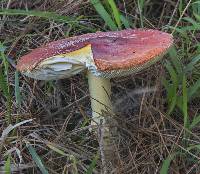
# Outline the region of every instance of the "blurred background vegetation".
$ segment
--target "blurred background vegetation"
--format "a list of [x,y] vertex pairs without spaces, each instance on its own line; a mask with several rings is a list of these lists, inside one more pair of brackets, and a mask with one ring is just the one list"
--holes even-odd
[[173,34],[174,38],[174,45],[163,61],[136,75],[112,80],[113,100],[119,134],[114,139],[114,147],[116,151],[115,160],[111,167],[112,173],[127,174],[157,173],[166,174],[187,174],[200,173],[200,138],[199,134],[200,128],[200,34],[200,0],[56,0],[37,0],[33,1],[27,0],[1,0],[0,19],[0,173],[55,173],[84,174],[101,173],[102,167],[99,155],[98,138],[89,131],[91,111],[86,77],[82,74],[69,79],[45,82],[30,79],[18,73],[15,68],[16,62],[21,56],[33,49],[50,41],[91,32],[117,30],[132,28],[149,28],[161,30]]

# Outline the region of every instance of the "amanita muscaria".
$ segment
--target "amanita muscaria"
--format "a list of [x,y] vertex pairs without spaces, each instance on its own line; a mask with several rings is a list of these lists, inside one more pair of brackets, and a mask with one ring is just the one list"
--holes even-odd
[[130,29],[128,30],[109,32],[100,32],[81,35],[60,40],[48,43],[47,45],[37,48],[28,54],[20,58],[17,65],[17,70],[30,77],[41,80],[50,80],[67,78],[76,74],[84,70],[87,70],[88,74],[89,89],[91,98],[91,105],[93,113],[93,118],[94,122],[99,123],[101,118],[104,120],[102,116],[102,110],[112,112],[112,107],[110,99],[111,90],[110,79],[115,77],[124,76],[138,72],[158,61],[173,43],[172,35],[157,30],[145,29]]

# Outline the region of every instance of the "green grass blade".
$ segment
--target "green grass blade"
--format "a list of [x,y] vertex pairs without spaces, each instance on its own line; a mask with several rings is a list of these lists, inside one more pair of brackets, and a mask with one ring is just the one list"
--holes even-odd
[[178,74],[182,75],[183,71],[182,65],[180,59],[179,61],[177,51],[174,45],[169,51],[168,54],[169,52],[170,59],[173,65],[176,70],[177,74]]
[[88,170],[84,173],[86,174],[92,174],[98,160],[99,156],[100,155],[96,154],[93,159],[90,165],[89,166]]
[[0,43],[0,52],[4,53],[4,51],[6,50],[6,46],[5,48],[1,42]]
[[90,0],[90,1],[93,5],[98,13],[109,27],[111,30],[116,30],[118,29],[115,23],[112,19],[111,17],[105,9],[101,2],[98,0]]
[[[187,26],[183,27],[181,27],[181,29],[187,31],[198,30],[200,27],[200,23],[197,22],[193,19],[189,17],[184,17],[183,20],[184,20],[188,23]],[[191,24],[193,25],[190,25]]]
[[185,72],[189,72],[193,70],[194,70],[195,66],[195,63],[196,65],[199,61],[200,63],[200,55],[197,56],[193,58],[192,59],[190,63],[185,66],[184,70]]
[[11,122],[11,97],[9,89],[9,87],[6,77],[3,72],[2,68],[0,66],[0,90],[2,90],[3,94],[6,98],[6,110],[7,108],[6,119],[7,123],[10,124]]
[[19,86],[19,75],[17,71],[15,73],[15,94],[16,102],[18,106],[19,108],[21,104],[21,98]]
[[144,1],[145,0],[137,0],[137,3],[140,17],[140,22],[141,28],[144,28],[144,24],[143,17],[144,19],[143,15]]
[[189,17],[183,17],[185,18],[181,18],[184,20],[189,23],[190,23],[194,26],[195,26],[199,24],[193,19]]
[[200,24],[196,25],[195,26],[193,25],[189,25],[181,28],[181,30],[186,32],[191,31],[195,31],[200,29]]
[[200,115],[196,116],[195,117],[192,121],[193,122],[189,125],[189,129],[191,129],[195,127],[196,125],[200,123]]
[[120,19],[125,27],[126,29],[131,28],[130,23],[130,21],[123,16],[125,15],[120,15]]
[[165,66],[168,71],[170,75],[170,79],[172,83],[172,84],[169,89],[171,89],[167,92],[169,92],[169,98],[168,96],[169,102],[168,100],[169,105],[168,114],[170,115],[174,109],[176,105],[177,97],[178,80],[178,77],[175,70],[169,61],[167,61],[165,65]]
[[200,88],[200,79],[196,81],[193,85],[188,88],[188,100],[192,100],[190,99],[197,93]]
[[120,13],[114,1],[115,0],[107,0],[111,7],[113,14],[114,18],[119,29],[123,28],[122,27],[121,21],[120,18]]
[[5,48],[1,42],[0,43],[0,49],[1,47],[0,54],[0,59],[2,59],[3,60],[4,70],[5,75],[8,76],[8,66],[9,68],[8,62],[4,53],[5,49]]
[[180,34],[181,34],[182,37],[187,38],[188,38],[188,36],[185,30],[180,29],[182,28],[177,28],[176,26],[176,28],[172,26],[168,26],[167,28],[165,27],[164,29],[171,29],[175,31]]
[[187,83],[185,75],[183,75],[182,88],[184,89],[182,91],[183,95],[182,108],[184,119],[184,128],[186,128],[187,130],[188,126],[188,119],[189,121],[188,116],[188,106],[187,105],[188,101],[187,97],[188,99],[187,94]]
[[183,4],[183,0],[179,0],[179,4],[178,7],[179,11],[179,15],[181,15],[183,11],[183,6],[184,8]]
[[171,88],[172,90],[172,85],[164,76],[162,79],[162,83],[164,87],[167,92],[167,98],[168,102],[172,101],[170,100],[173,94],[171,91],[172,91]]
[[187,149],[188,151],[192,150],[196,148],[196,149],[200,150],[200,145],[198,144],[196,145],[190,145]]
[[52,150],[57,153],[63,156],[70,156],[64,152],[56,147],[49,143],[45,144]]
[[175,70],[169,61],[167,61],[165,65],[165,66],[169,73],[172,81],[176,88],[178,85],[178,78],[177,74]]
[[193,13],[195,13],[199,15],[200,15],[200,1],[198,0],[197,1],[192,3]]
[[47,19],[51,19],[58,22],[72,23],[76,23],[78,22],[77,19],[70,17],[60,15],[54,12],[39,11],[33,10],[29,10],[13,9],[0,9],[0,15],[19,15],[32,16],[45,18]]
[[171,161],[175,158],[176,154],[175,152],[174,154],[170,154],[164,161],[161,168],[160,173],[161,174],[168,174],[168,172],[170,165]]
[[9,154],[5,164],[5,174],[11,174],[11,155]]
[[7,99],[9,95],[8,86],[5,75],[4,76],[3,71],[1,67],[0,68],[0,88],[3,92],[3,94]]
[[7,123],[10,124],[11,122],[11,97],[9,84],[8,75],[8,71],[9,65],[4,52],[5,50],[5,48],[1,42],[0,43],[0,58],[3,62],[3,66],[1,67],[0,68],[0,88],[3,92],[3,93],[6,98],[6,110],[7,108],[6,117]]
[[26,145],[29,151],[29,152],[31,155],[34,161],[42,173],[43,174],[48,174],[48,172],[43,164],[41,159],[37,153],[36,152],[34,148],[28,143]]

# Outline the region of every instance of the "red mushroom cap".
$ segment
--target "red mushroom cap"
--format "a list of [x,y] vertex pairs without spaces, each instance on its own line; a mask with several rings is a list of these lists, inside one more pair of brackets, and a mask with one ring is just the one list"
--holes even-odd
[[24,56],[18,61],[17,68],[20,71],[31,71],[42,61],[53,56],[69,53],[84,47],[90,44],[91,47],[96,68],[98,71],[102,71],[122,70],[129,69],[133,67],[138,67],[153,60],[156,57],[162,54],[171,46],[173,42],[172,35],[167,33],[156,30],[147,29],[131,29],[127,30],[110,32],[101,32],[85,34],[84,35],[72,37],[48,43],[47,45],[35,49],[30,53]]

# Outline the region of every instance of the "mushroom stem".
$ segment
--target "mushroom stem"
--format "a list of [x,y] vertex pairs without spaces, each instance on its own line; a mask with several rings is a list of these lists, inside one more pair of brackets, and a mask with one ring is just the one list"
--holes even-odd
[[105,78],[101,77],[94,76],[91,72],[88,72],[88,77],[89,89],[91,100],[92,116],[93,118],[92,125],[99,125],[102,119],[102,123],[105,124],[105,117],[104,113],[112,113],[112,106],[110,97],[111,95],[111,88],[110,79]]
[[110,79],[101,77],[94,76],[91,72],[88,72],[88,77],[89,89],[91,100],[92,116],[92,120],[91,125],[98,125],[98,129],[96,130],[95,128],[95,130],[98,135],[102,164],[106,170],[110,168],[109,165],[112,163],[110,163],[113,159],[114,150],[112,144],[111,138],[111,134],[114,131],[110,129],[109,124],[111,120],[111,117],[107,117],[113,113],[112,109],[111,98],[111,86]]

